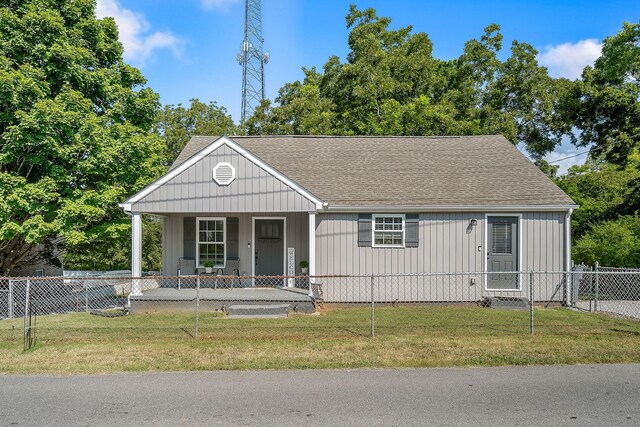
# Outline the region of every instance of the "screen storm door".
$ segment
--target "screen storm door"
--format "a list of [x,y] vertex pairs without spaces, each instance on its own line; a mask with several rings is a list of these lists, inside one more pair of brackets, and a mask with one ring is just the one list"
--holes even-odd
[[[255,276],[284,276],[284,232],[284,219],[255,219]],[[259,286],[282,286],[282,280],[265,279],[255,283]]]
[[487,219],[488,228],[487,233],[488,244],[487,263],[487,289],[504,290],[518,290],[519,286],[518,279],[519,275],[513,272],[519,271],[518,259],[519,237],[517,216],[488,216]]

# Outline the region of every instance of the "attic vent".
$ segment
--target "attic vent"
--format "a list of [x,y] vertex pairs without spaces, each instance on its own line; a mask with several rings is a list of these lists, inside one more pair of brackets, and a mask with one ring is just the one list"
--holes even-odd
[[235,169],[230,163],[222,162],[216,165],[213,170],[213,179],[217,184],[222,186],[229,185],[235,178]]

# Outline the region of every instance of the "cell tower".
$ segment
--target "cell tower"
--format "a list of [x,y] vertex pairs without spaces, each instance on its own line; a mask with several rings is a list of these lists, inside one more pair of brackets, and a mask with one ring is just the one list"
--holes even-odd
[[243,70],[242,92],[241,123],[245,123],[245,120],[253,114],[256,108],[265,97],[264,74],[264,66],[269,60],[269,52],[263,52],[262,22],[261,5],[261,0],[245,0],[245,15],[244,40],[240,51],[236,57]]

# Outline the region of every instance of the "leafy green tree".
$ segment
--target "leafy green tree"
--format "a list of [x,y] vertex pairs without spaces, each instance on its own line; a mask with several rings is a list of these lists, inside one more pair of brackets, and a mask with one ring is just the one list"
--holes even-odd
[[[129,228],[126,228],[126,232],[115,235],[111,238],[78,245],[71,250],[66,252],[64,257],[65,265],[74,269],[102,271],[121,270],[129,270],[131,255],[131,245]],[[162,224],[159,218],[151,216],[143,216],[142,225],[143,232],[142,237],[142,271],[160,271],[162,267],[162,249],[161,245],[162,233]]]
[[45,257],[50,263],[61,264],[55,256],[57,242],[62,242],[68,254],[84,248],[103,248],[105,257],[109,256],[107,248],[129,235],[130,222],[117,204],[161,174],[164,169],[162,140],[150,132],[158,105],[158,95],[145,86],[146,80],[139,71],[123,62],[117,27],[112,18],[95,19],[95,0],[0,0],[0,274],[8,275],[17,268]]
[[166,147],[165,162],[167,166],[173,162],[190,138],[194,135],[231,135],[236,133],[237,129],[232,118],[224,107],[220,107],[214,102],[206,104],[196,99],[190,99],[190,107],[184,107],[180,104],[176,105],[167,105],[158,111],[153,127],[153,131],[164,139]]
[[581,132],[579,144],[587,146],[592,144],[594,153],[598,155],[604,155],[606,159],[616,164],[624,165],[632,152],[640,146],[640,22],[635,24],[625,23],[619,33],[604,40],[602,54],[596,61],[593,67],[585,67],[582,78],[575,90],[572,103],[567,106],[571,118]]
[[566,175],[561,176],[556,179],[556,183],[581,207],[574,212],[572,219],[572,230],[574,239],[578,239],[599,223],[614,220],[621,216],[639,213],[636,203],[636,183],[640,178],[640,171],[637,166],[640,162],[640,156],[636,155],[631,157],[630,163],[623,169],[605,161],[591,158],[587,160],[584,165],[571,167]]
[[624,267],[635,268],[640,267],[640,216],[623,216],[615,220],[610,220],[597,224],[582,237],[573,244],[573,257],[576,262],[592,265],[597,261],[602,265],[613,267]]
[[434,58],[432,42],[424,32],[414,33],[411,26],[390,30],[391,19],[377,16],[374,9],[360,10],[352,4],[346,17],[349,51],[345,63],[335,56],[328,58],[321,73],[314,69],[304,69],[305,79],[284,85],[274,103],[264,102],[247,124],[247,132],[251,134],[276,134],[423,135],[502,134],[515,144],[523,144],[535,158],[539,158],[559,144],[563,135],[571,134],[571,126],[559,109],[562,99],[573,86],[570,81],[552,79],[545,68],[537,65],[535,48],[525,43],[513,42],[510,58],[503,62],[499,60],[498,54],[502,48],[502,37],[499,25],[489,25],[480,39],[467,41],[462,55],[457,60],[445,61]]
[[303,82],[298,81],[286,84],[279,90],[279,94],[275,101],[279,104],[279,108],[271,109],[271,104],[268,100],[263,102],[254,115],[247,120],[246,129],[249,134],[290,135],[298,134],[321,135],[330,135],[336,133],[332,126],[335,115],[334,106],[330,100],[321,96],[319,85],[321,76],[314,67],[310,69],[302,68],[305,75]]

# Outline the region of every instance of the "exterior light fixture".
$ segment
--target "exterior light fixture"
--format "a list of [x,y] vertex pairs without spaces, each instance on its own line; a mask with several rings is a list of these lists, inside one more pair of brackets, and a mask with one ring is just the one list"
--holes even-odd
[[470,225],[473,227],[477,226],[477,222],[478,223],[476,218],[472,218],[470,221]]

